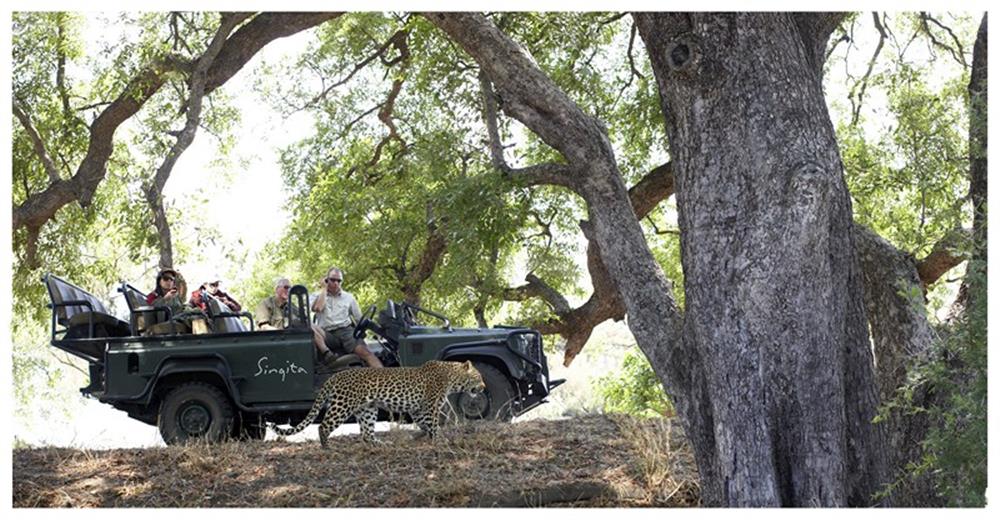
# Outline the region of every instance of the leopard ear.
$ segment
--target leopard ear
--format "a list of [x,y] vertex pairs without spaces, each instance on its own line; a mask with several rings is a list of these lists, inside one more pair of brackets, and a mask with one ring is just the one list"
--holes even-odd
[[464,366],[466,370],[473,370],[474,368],[470,360],[466,360],[468,361],[465,361]]

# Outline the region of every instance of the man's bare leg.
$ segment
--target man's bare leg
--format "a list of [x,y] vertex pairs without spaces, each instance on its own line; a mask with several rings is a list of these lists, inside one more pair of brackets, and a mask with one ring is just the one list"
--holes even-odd
[[325,333],[322,328],[316,325],[312,325],[311,328],[313,332],[313,338],[314,346],[317,352],[319,360],[324,360],[327,356],[330,351],[325,343]]
[[364,343],[358,343],[354,349],[354,353],[360,357],[370,367],[379,368],[383,368],[383,366],[379,359],[370,351]]

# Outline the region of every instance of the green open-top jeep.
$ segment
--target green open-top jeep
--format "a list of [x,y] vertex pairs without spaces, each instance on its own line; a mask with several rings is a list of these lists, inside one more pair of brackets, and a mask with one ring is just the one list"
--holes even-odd
[[[90,384],[81,391],[148,424],[157,425],[165,442],[171,445],[199,438],[212,442],[228,438],[263,439],[267,422],[292,425],[303,419],[312,405],[316,391],[333,372],[364,366],[356,355],[343,356],[332,371],[316,362],[306,287],[293,286],[285,330],[254,331],[250,313],[232,313],[209,295],[207,318],[211,331],[204,334],[143,335],[153,324],[170,321],[170,309],[146,306],[142,293],[126,283],[120,287],[131,312],[128,323],[110,315],[101,301],[86,291],[49,273],[43,279],[51,298],[52,318],[51,344],[89,362]],[[564,380],[550,380],[540,334],[532,329],[508,327],[455,329],[444,316],[409,304],[389,301],[380,312],[372,305],[355,327],[356,338],[371,330],[376,339],[368,345],[386,367],[417,366],[429,360],[472,361],[483,377],[487,389],[483,393],[452,396],[453,408],[460,419],[510,420],[544,402],[550,391]]]

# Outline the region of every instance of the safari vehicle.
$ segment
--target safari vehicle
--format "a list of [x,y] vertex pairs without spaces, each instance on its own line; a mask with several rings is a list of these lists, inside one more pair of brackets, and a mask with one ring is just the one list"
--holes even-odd
[[[130,320],[126,322],[110,315],[101,301],[92,294],[50,273],[42,278],[49,292],[52,312],[51,345],[88,361],[90,381],[80,392],[127,413],[132,418],[157,427],[167,445],[198,439],[213,442],[231,438],[247,440],[264,438],[267,423],[296,424],[305,417],[321,384],[334,372],[364,366],[356,355],[341,356],[332,370],[315,360],[307,291],[303,286],[292,287],[285,330],[254,331],[250,313],[233,313],[213,297],[207,295],[209,332],[198,334],[147,335],[153,324],[170,321],[170,309],[146,306],[143,293],[123,281],[120,288],[129,307]],[[505,327],[482,329],[453,328],[446,316],[412,305],[390,301],[377,315],[373,304],[355,327],[355,337],[362,338],[368,330],[375,334],[375,341],[367,344],[386,367],[417,366],[429,360],[472,361],[483,377],[486,387],[483,393],[453,396],[453,408],[458,419],[507,421],[545,402],[550,391],[565,380],[550,380],[540,334],[532,329]],[[431,319],[433,324],[422,324],[420,319]]]

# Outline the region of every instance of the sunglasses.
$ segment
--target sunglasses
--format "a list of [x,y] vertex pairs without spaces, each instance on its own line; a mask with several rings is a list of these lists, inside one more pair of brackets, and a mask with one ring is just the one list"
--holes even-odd
[[291,288],[291,286],[289,285],[280,285],[282,286],[278,286],[278,288],[286,289],[286,290]]
[[342,281],[342,279],[338,278],[327,278],[326,281],[329,282],[338,282],[338,283]]
[[175,278],[170,276],[163,276],[161,279],[165,281],[171,282],[175,281]]

